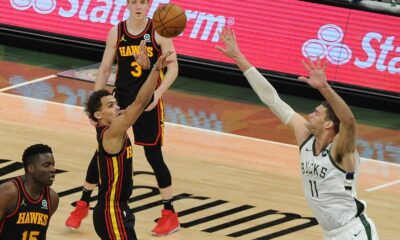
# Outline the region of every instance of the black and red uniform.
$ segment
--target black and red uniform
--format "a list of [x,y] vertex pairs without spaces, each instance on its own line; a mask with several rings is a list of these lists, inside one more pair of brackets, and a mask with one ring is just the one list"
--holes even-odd
[[51,215],[51,204],[50,191],[48,186],[44,187],[39,198],[35,200],[29,196],[25,188],[21,176],[10,180],[16,185],[18,193],[18,197],[16,209],[4,217],[0,222],[0,240],[27,240],[31,239],[44,240],[46,239],[46,233],[48,228]]
[[128,201],[132,193],[133,180],[132,177],[132,144],[127,135],[125,135],[124,144],[119,153],[115,154],[110,154],[105,151],[102,142],[104,133],[108,126],[97,127],[98,154],[97,163],[99,171],[99,189],[98,200],[93,213],[93,220],[96,233],[103,240],[112,239],[131,240],[136,240],[136,235],[134,229],[134,217],[128,206]]

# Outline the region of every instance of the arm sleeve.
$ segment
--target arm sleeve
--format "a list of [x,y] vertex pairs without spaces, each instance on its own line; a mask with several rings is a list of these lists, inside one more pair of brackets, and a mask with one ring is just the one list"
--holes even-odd
[[274,87],[270,84],[266,78],[262,76],[260,72],[254,67],[251,67],[244,72],[244,75],[262,102],[267,105],[278,118],[286,125],[288,124],[291,118],[295,113],[293,109],[286,103],[280,98]]

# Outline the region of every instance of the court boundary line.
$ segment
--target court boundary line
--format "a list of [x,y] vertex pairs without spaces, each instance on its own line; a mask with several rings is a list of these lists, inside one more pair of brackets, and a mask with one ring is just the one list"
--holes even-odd
[[[296,145],[277,142],[269,140],[256,138],[247,136],[239,135],[231,133],[221,132],[216,131],[212,130],[189,126],[188,125],[176,124],[178,123],[165,122],[165,124],[194,130],[206,132],[219,135],[225,135],[233,137],[245,139],[260,142],[268,143],[276,145],[284,146],[288,147],[297,148],[299,147]],[[12,97],[25,99],[32,100],[39,102],[48,103],[65,107],[77,108],[83,111],[84,107],[63,103],[29,97],[17,95],[10,93],[5,93],[0,91],[0,95],[6,95]],[[375,163],[379,164],[383,164],[390,165],[396,167],[400,167],[400,164],[394,163],[386,162],[379,160],[361,157],[360,158],[361,160]]]
[[31,80],[29,80],[26,82],[21,83],[7,87],[0,89],[0,92],[2,92],[17,88],[23,86],[31,84],[42,81],[47,80],[58,76],[54,74],[44,77]]
[[369,188],[364,191],[371,192],[385,188],[395,185],[400,183],[400,179],[390,182],[375,186],[376,187]]

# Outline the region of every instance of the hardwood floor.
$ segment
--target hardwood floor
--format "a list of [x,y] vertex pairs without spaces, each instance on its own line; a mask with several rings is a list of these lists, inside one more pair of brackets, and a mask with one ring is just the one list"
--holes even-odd
[[[179,232],[163,239],[199,240],[206,239],[214,240],[235,239],[295,239],[322,239],[322,231],[315,222],[303,196],[298,163],[298,148],[292,145],[198,129],[174,124],[166,124],[164,155],[173,176],[174,195],[177,199],[174,205],[179,212],[182,227]],[[4,168],[11,164],[20,161],[22,152],[27,146],[36,143],[47,143],[53,148],[57,169],[65,171],[57,175],[53,188],[60,194],[60,206],[51,220],[47,239],[97,239],[92,223],[91,212],[78,231],[73,232],[65,228],[64,222],[74,208],[70,204],[78,199],[88,163],[96,146],[94,129],[90,124],[80,107],[22,97],[10,94],[0,93],[0,131],[1,159],[10,160],[0,162],[1,180],[23,174],[22,168]],[[397,239],[400,235],[398,224],[400,220],[400,184],[392,184],[399,180],[400,166],[377,161],[363,160],[358,189],[359,198],[367,201],[368,207],[367,214],[375,221],[381,239]],[[140,147],[134,147],[134,189],[130,205],[136,216],[136,231],[140,240],[159,239],[152,237],[149,233],[160,213],[161,207],[154,177]],[[95,199],[90,205],[95,206]]]

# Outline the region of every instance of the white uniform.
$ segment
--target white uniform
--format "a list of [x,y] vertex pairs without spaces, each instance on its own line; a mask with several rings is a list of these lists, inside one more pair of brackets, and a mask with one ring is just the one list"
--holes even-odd
[[305,197],[317,220],[324,230],[325,239],[335,240],[338,239],[344,240],[349,239],[365,239],[367,240],[378,239],[376,232],[375,226],[371,220],[367,218],[364,212],[366,204],[356,199],[356,180],[359,173],[360,163],[360,158],[357,152],[355,152],[356,166],[354,173],[347,173],[334,162],[330,153],[331,143],[327,146],[317,155],[314,154],[315,136],[310,136],[300,147],[300,166]]

